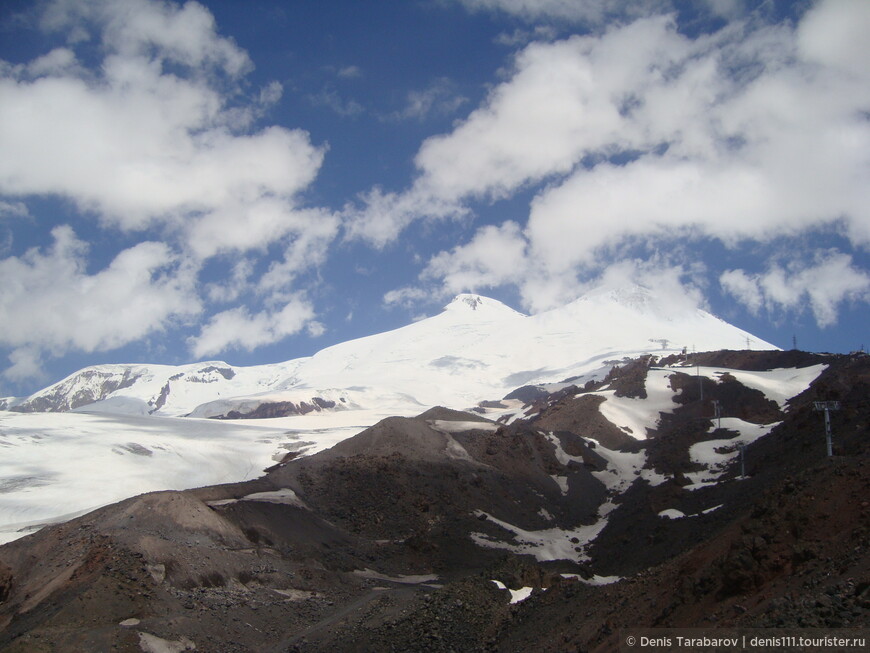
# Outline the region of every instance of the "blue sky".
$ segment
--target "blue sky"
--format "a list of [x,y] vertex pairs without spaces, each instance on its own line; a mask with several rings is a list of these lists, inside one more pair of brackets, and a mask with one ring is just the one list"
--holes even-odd
[[0,7],[0,395],[27,394],[86,365],[109,362],[181,363],[214,358],[242,365],[291,359],[350,338],[390,329],[435,311],[459,291],[481,292],[529,313],[555,308],[597,285],[637,282],[680,295],[778,346],[844,352],[870,344],[870,66],[870,3],[855,1],[804,2],[561,0],[200,1],[104,0],[5,1]]

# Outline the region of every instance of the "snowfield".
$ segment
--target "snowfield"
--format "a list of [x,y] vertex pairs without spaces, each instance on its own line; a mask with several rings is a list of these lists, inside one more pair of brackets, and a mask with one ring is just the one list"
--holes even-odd
[[16,539],[47,523],[61,521],[138,494],[161,489],[183,489],[256,478],[290,452],[317,453],[357,433],[368,425],[390,415],[363,410],[328,415],[318,414],[269,420],[223,421],[197,419],[77,413],[29,413],[0,412],[0,544]]

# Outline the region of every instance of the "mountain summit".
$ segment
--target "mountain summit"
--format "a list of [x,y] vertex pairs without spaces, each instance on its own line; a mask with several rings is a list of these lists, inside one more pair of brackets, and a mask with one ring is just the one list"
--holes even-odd
[[472,312],[478,315],[490,315],[519,316],[526,317],[525,315],[516,311],[500,301],[487,297],[476,294],[466,293],[462,293],[455,296],[453,300],[444,307],[444,311],[461,314]]
[[528,317],[494,299],[475,294],[459,294],[438,314],[398,329],[330,346],[309,357],[261,366],[236,367],[218,361],[176,367],[159,365],[112,365],[87,368],[25,399],[12,409],[20,412],[82,410],[127,414],[216,417],[251,412],[262,402],[311,402],[317,397],[360,407],[378,406],[389,400],[398,414],[414,414],[422,407],[438,405],[466,406],[485,399],[500,398],[520,385],[556,382],[568,377],[602,375],[609,369],[607,361],[649,353],[730,349],[772,349],[776,347],[678,299],[661,296],[645,288],[634,285],[593,291],[565,306]]

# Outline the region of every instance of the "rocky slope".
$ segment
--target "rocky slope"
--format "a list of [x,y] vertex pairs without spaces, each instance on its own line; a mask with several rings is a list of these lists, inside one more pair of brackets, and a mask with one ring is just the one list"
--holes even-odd
[[[324,452],[286,460],[255,481],[135,497],[0,547],[0,648],[5,651],[328,651],[516,651],[617,650],[619,627],[708,625],[866,627],[870,603],[868,570],[870,357],[731,351],[662,360],[649,356],[624,362],[604,378],[578,386],[567,381],[555,392],[529,399],[486,402],[472,413],[433,408],[414,418],[389,418]],[[843,409],[834,415],[835,457],[825,458],[823,420],[813,401],[841,400]],[[745,478],[741,478],[736,444],[744,442]],[[510,603],[520,588],[532,593],[523,602]]]

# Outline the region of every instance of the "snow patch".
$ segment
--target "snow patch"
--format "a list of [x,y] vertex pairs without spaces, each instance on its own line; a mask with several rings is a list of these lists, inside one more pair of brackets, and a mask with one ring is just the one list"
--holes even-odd
[[601,414],[608,420],[626,433],[639,440],[646,439],[649,430],[654,430],[658,425],[660,413],[671,412],[678,406],[673,400],[674,393],[670,386],[671,370],[654,368],[647,371],[646,387],[647,399],[617,397],[613,390],[591,393],[606,398],[599,407]]
[[572,574],[564,573],[559,575],[566,579],[574,579],[589,585],[598,586],[612,584],[623,580],[623,577],[617,576],[602,576],[595,574],[590,578],[585,578],[577,574]]
[[[691,446],[689,452],[691,460],[706,467],[703,471],[686,473],[686,477],[693,482],[684,489],[694,490],[707,486],[715,484],[726,470],[739,456],[740,445],[747,445],[770,433],[780,422],[764,425],[754,424],[735,417],[722,417],[721,421],[723,430],[734,431],[738,434],[731,439],[717,439],[700,442]],[[715,425],[707,432],[711,433],[716,429]]]
[[562,476],[552,475],[550,476],[558,486],[563,496],[567,495],[569,491],[568,478],[567,476]]
[[490,521],[513,534],[515,543],[505,542],[481,533],[472,533],[471,538],[479,546],[506,550],[522,555],[532,555],[540,562],[559,560],[588,561],[589,557],[586,551],[589,545],[607,525],[607,515],[615,506],[610,502],[606,502],[599,508],[598,519],[594,524],[580,525],[572,529],[551,528],[538,531],[529,531],[500,520],[478,509],[474,514],[479,518],[484,516]]
[[367,568],[360,570],[354,570],[353,574],[360,577],[368,579],[386,581],[401,584],[427,584],[439,581],[439,576],[432,574],[414,574],[390,576]]
[[769,399],[775,400],[781,409],[785,407],[789,400],[806,390],[817,377],[828,367],[825,363],[804,368],[779,368],[767,371],[746,371],[717,368],[711,368],[701,367],[701,373],[709,377],[729,374],[742,384],[747,387],[759,390]]
[[507,588],[503,583],[497,580],[491,580],[500,590],[506,590],[511,594],[510,604],[516,604],[521,602],[530,597],[534,589],[531,587],[523,587],[516,590]]
[[239,500],[246,501],[260,502],[291,505],[308,509],[304,502],[298,497],[294,491],[288,488],[283,488],[275,491],[271,491],[254,493],[244,496]]
[[141,650],[145,653],[182,653],[183,651],[196,650],[196,644],[191,640],[186,637],[182,637],[178,640],[167,640],[148,633],[139,632],[139,645]]
[[481,430],[493,432],[502,426],[493,422],[471,421],[430,420],[429,423],[434,429],[447,433],[457,433],[466,432],[472,430]]

